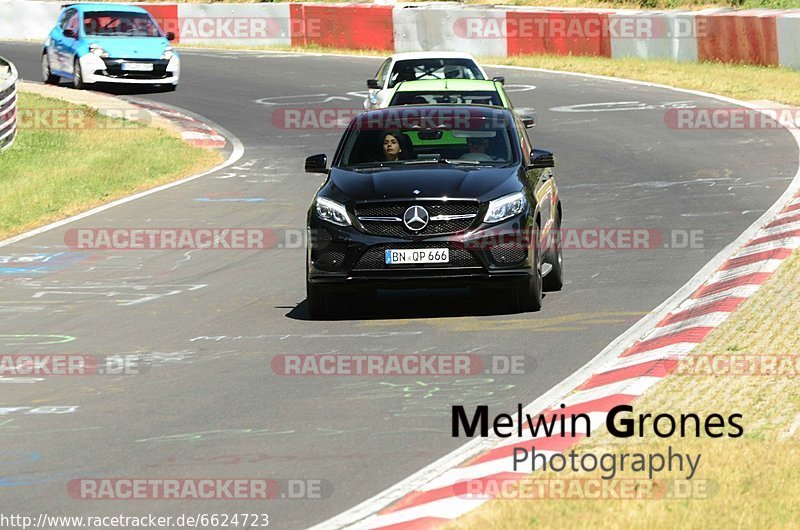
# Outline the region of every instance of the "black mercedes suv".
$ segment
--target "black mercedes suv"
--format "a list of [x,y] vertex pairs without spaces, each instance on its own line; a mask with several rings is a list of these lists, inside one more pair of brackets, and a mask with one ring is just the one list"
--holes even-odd
[[389,108],[363,113],[352,119],[340,141],[329,169],[324,153],[306,158],[305,171],[328,175],[308,210],[307,302],[312,319],[333,315],[338,301],[358,292],[409,287],[472,287],[478,291],[502,289],[515,312],[540,310],[543,290],[559,290],[562,284],[562,258],[560,244],[561,205],[553,175],[553,153],[533,148],[523,123],[513,111],[497,107],[464,105],[422,105]]

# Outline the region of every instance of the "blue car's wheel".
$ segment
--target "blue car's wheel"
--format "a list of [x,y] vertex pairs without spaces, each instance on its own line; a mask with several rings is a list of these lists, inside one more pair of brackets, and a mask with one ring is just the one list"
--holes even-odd
[[73,78],[73,88],[80,90],[84,88],[84,84],[79,60],[77,57],[74,59]]
[[59,80],[59,76],[53,75],[50,69],[48,55],[46,51],[42,53],[41,66],[42,79],[44,83],[49,84],[57,84]]

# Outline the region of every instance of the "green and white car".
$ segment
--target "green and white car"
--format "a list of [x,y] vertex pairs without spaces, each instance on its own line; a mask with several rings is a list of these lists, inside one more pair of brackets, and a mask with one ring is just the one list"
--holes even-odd
[[514,109],[501,80],[447,79],[437,80],[402,81],[394,88],[389,100],[389,107],[396,106],[430,104],[436,105],[447,104],[488,105],[512,109],[520,115],[526,127],[533,126],[534,118],[531,109]]
[[395,87],[388,106],[427,104],[477,104],[513,108],[500,80],[487,80],[444,79],[442,80],[425,80],[401,82]]

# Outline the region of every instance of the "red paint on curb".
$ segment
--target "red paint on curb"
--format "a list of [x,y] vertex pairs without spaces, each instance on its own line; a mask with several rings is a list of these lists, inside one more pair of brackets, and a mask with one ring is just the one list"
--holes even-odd
[[723,13],[712,15],[696,15],[696,22],[699,27],[703,23],[706,30],[697,37],[698,60],[754,64],[767,66],[778,65],[778,47],[776,23],[776,15],[764,16],[749,15],[741,13]]
[[[516,27],[545,27],[547,30],[534,35],[519,36],[512,34],[507,37],[507,56],[519,55],[542,54],[593,56],[611,57],[611,39],[609,33],[601,31],[599,35],[582,35],[570,36],[569,28],[571,24],[576,27],[585,27],[590,26],[605,27],[608,22],[608,13],[580,12],[528,12],[508,11],[506,15],[509,25]],[[565,27],[565,32],[555,32],[552,28]]]

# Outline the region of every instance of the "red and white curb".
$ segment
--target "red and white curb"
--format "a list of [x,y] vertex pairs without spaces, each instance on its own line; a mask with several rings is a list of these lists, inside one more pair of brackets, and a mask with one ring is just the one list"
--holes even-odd
[[169,121],[175,125],[180,129],[181,138],[188,143],[198,147],[214,149],[223,149],[227,144],[225,136],[212,126],[200,120],[169,107],[155,103],[137,100],[130,103],[145,109]]
[[[742,303],[755,293],[800,244],[800,169],[788,189],[774,205],[675,294],[617,339],[580,370],[523,409],[523,416],[588,413],[593,424],[601,424],[612,407],[630,403],[676,369],[681,358],[688,355]],[[470,496],[468,490],[484,492],[482,485],[525,478],[530,472],[514,471],[512,458],[514,447],[530,448],[535,438],[529,437],[475,439],[398,484],[353,508],[316,526],[311,530],[358,529],[425,530],[441,526],[477,508],[489,500],[488,495]],[[587,433],[577,433],[573,436],[535,437],[536,452],[554,454],[564,452],[579,442]],[[720,96],[659,85],[590,75],[558,73],[606,79],[664,88],[717,99],[758,110],[755,106]],[[800,149],[800,132],[790,131],[794,137]],[[553,432],[560,432],[557,421]]]
[[[755,293],[789,255],[800,246],[800,195],[798,195],[770,222],[764,226],[681,304],[655,325],[650,333],[620,353],[618,357],[593,374],[561,401],[567,408],[555,404],[543,411],[544,415],[583,413],[592,414],[592,422],[602,423],[611,407],[629,403],[676,369],[680,359],[689,354],[705,337],[726,320],[739,305]],[[501,442],[453,468],[352,528],[393,529],[428,529],[441,525],[478,507],[488,500],[467,497],[467,481],[477,484],[495,482],[526,477],[530,472],[513,471],[512,456],[514,447],[529,448],[534,440],[531,436]],[[536,437],[535,442],[537,452],[553,454],[567,450],[585,436],[577,432],[575,436]]]

